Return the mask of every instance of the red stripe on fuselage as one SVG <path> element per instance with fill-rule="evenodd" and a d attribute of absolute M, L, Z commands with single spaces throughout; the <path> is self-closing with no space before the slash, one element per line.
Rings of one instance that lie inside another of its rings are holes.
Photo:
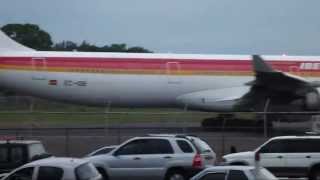
<path fill-rule="evenodd" d="M 214 59 L 210 60 L 192 59 L 188 60 L 184 59 L 155 59 L 121 58 L 89 58 L 67 57 L 47 57 L 45 61 L 45 66 L 48 68 L 83 68 L 104 69 L 113 70 L 111 69 L 120 70 L 165 70 L 169 68 L 173 70 L 202 71 L 212 71 L 235 72 L 239 71 L 244 72 L 252 72 L 252 60 L 232 60 Z M 32 61 L 32 57 L 0 57 L 0 65 L 9 66 L 13 66 L 27 68 L 32 68 L 32 66 L 43 66 L 43 62 L 36 63 Z M 316 70 L 303 70 L 299 69 L 302 62 L 288 61 L 268 61 L 275 69 L 287 72 L 294 71 L 308 72 L 309 71 L 313 72 Z M 176 64 L 171 62 L 177 62 Z"/>

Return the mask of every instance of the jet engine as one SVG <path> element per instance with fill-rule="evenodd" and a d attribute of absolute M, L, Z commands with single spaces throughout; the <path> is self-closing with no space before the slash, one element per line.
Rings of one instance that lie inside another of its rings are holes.
<path fill-rule="evenodd" d="M 213 90 L 209 90 L 199 91 L 182 95 L 177 98 L 177 100 L 181 105 L 185 106 L 190 109 L 203 110 L 207 111 L 226 112 L 234 111 L 234 107 L 235 105 L 242 96 L 250 91 L 250 87 L 248 86 L 244 86 L 240 87 L 236 87 L 228 88 Z"/>

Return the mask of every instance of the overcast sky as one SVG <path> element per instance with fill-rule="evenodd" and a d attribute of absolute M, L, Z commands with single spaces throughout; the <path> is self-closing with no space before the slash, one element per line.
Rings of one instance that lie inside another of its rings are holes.
<path fill-rule="evenodd" d="M 278 54 L 301 55 L 320 55 L 320 0 L 267 0 L 263 1 L 251 0 L 1 0 L 0 7 L 0 26 L 10 23 L 34 23 L 50 33 L 54 41 L 71 40 L 77 42 L 87 41 L 100 46 L 113 43 L 126 43 L 130 46 L 137 45 L 160 53 L 194 53 L 217 54 Z"/>

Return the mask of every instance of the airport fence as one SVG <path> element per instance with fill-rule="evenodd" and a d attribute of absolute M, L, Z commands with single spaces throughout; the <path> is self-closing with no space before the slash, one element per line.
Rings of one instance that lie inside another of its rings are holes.
<path fill-rule="evenodd" d="M 24 139 L 30 139 L 41 140 L 45 145 L 49 152 L 57 156 L 67 156 L 80 157 L 95 149 L 107 145 L 116 145 L 121 143 L 131 137 L 140 136 L 159 133 L 164 134 L 190 134 L 198 136 L 207 141 L 219 157 L 230 152 L 231 147 L 235 147 L 239 151 L 247 151 L 255 148 L 271 137 L 282 135 L 300 135 L 306 132 L 316 130 L 320 127 L 317 119 L 292 123 L 285 122 L 280 119 L 275 120 L 270 118 L 275 114 L 260 112 L 251 113 L 245 112 L 238 112 L 222 116 L 222 121 L 211 127 L 202 127 L 202 121 L 205 119 L 219 119 L 219 113 L 198 112 L 192 111 L 172 109 L 160 109 L 152 108 L 144 109 L 116 108 L 108 107 L 104 108 L 98 107 L 77 106 L 60 103 L 54 103 L 39 99 L 35 99 L 28 97 L 3 97 L 0 101 L 0 138 L 13 137 L 20 137 Z M 303 112 L 291 113 L 282 112 L 277 114 L 289 114 L 293 116 L 304 115 L 318 114 L 318 112 L 310 112 L 306 114 Z M 252 123 L 257 114 L 264 117 L 262 123 L 253 126 Z M 249 124 L 243 124 L 243 119 L 251 121 Z M 241 122 L 233 124 L 228 122 Z"/>

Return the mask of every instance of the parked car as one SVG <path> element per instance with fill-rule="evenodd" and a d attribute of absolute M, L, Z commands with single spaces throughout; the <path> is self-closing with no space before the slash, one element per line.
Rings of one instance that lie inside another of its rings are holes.
<path fill-rule="evenodd" d="M 279 177 L 307 177 L 311 180 L 320 179 L 320 136 L 283 136 L 279 137 L 272 138 L 259 147 L 255 151 L 237 153 L 226 155 L 223 158 L 226 163 L 230 165 L 254 165 L 258 161 L 261 166 L 266 168 L 274 174 Z"/>
<path fill-rule="evenodd" d="M 93 163 L 97 168 L 99 172 L 103 175 L 105 179 L 109 179 L 113 180 L 118 179 L 142 179 L 142 178 L 155 180 L 160 179 L 170 180 L 175 178 L 181 180 L 187 179 L 208 166 L 214 165 L 216 160 L 216 155 L 207 143 L 199 138 L 194 136 L 176 135 L 154 135 L 132 138 L 117 147 L 107 154 L 89 157 L 87 159 Z"/>
<path fill-rule="evenodd" d="M 256 168 L 252 166 L 214 166 L 216 167 L 211 167 L 204 170 L 192 178 L 191 180 L 277 180 L 277 178 L 266 169 L 264 168 Z"/>
<path fill-rule="evenodd" d="M 116 145 L 112 145 L 108 146 L 105 146 L 93 151 L 93 152 L 90 153 L 85 156 L 87 157 L 94 156 L 98 155 L 107 154 L 111 152 L 111 151 L 117 147 Z"/>
<path fill-rule="evenodd" d="M 5 173 L 10 171 L 22 165 L 37 159 L 45 158 L 51 156 L 51 155 L 47 153 L 41 141 L 29 140 L 8 140 L 6 141 L 0 141 L 0 173 Z"/>
<path fill-rule="evenodd" d="M 93 165 L 87 161 L 79 159 L 69 158 L 57 158 L 51 157 L 53 158 L 48 158 L 41 160 L 35 161 L 27 164 L 9 173 L 4 177 L 0 180 L 101 180 L 102 177 Z"/>

